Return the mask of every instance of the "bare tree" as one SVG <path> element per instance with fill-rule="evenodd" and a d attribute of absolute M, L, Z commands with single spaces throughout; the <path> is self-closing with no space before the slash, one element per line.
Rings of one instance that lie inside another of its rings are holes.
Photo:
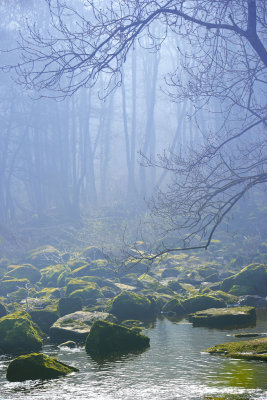
<path fill-rule="evenodd" d="M 157 254 L 187 248 L 207 248 L 218 225 L 240 199 L 252 188 L 267 181 L 266 164 L 266 111 L 264 86 L 266 82 L 267 53 L 264 43 L 266 39 L 266 13 L 267 5 L 265 0 L 158 0 L 129 0 L 102 2 L 98 0 L 87 0 L 83 2 L 65 2 L 61 0 L 47 0 L 51 16 L 52 28 L 45 38 L 38 30 L 37 25 L 29 29 L 29 38 L 22 37 L 18 47 L 21 53 L 21 62 L 15 67 L 19 81 L 28 87 L 40 91 L 42 95 L 69 96 L 80 88 L 94 85 L 100 74 L 104 73 L 107 93 L 121 83 L 122 67 L 130 49 L 137 44 L 158 51 L 170 40 L 176 40 L 177 52 L 177 69 L 166 76 L 166 90 L 174 101 L 190 100 L 193 105 L 192 126 L 202 132 L 202 142 L 195 147 L 190 147 L 181 154 L 165 153 L 157 161 L 146 159 L 145 165 L 163 168 L 173 174 L 173 180 L 165 192 L 160 192 L 151 204 L 153 214 L 164 218 L 164 233 L 177 232 L 177 244 L 170 248 L 162 241 L 157 250 Z M 203 128 L 203 118 L 207 119 Z"/>

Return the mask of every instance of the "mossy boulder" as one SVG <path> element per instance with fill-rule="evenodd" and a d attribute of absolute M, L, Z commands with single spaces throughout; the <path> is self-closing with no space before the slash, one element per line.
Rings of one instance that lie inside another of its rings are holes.
<path fill-rule="evenodd" d="M 105 321 L 99 320 L 94 323 L 88 336 L 86 340 L 85 346 L 86 352 L 92 356 L 96 356 L 103 357 L 115 354 L 124 354 L 126 353 L 144 350 L 145 348 L 149 347 L 149 338 L 146 336 L 126 327 Z"/>
<path fill-rule="evenodd" d="M 33 250 L 27 255 L 26 260 L 29 263 L 33 265 L 39 269 L 47 267 L 58 263 L 58 260 L 60 260 L 60 253 L 57 249 L 52 246 L 44 246 Z"/>
<path fill-rule="evenodd" d="M 254 307 L 233 307 L 231 308 L 225 308 L 215 309 L 215 308 L 199 311 L 189 316 L 189 320 L 193 323 L 193 326 L 204 326 L 212 328 L 237 328 L 249 326 L 254 326 L 256 322 L 256 313 Z"/>
<path fill-rule="evenodd" d="M 182 306 L 184 309 L 186 314 L 195 312 L 201 310 L 203 310 L 211 308 L 221 308 L 226 306 L 225 302 L 212 296 L 206 295 L 197 295 L 192 297 L 191 297 L 181 302 Z"/>
<path fill-rule="evenodd" d="M 113 315 L 103 312 L 78 311 L 73 313 L 66 315 L 60 318 L 54 323 L 50 329 L 50 338 L 54 341 L 61 343 L 65 341 L 71 340 L 79 342 L 84 342 L 90 331 L 92 324 L 97 320 L 107 320 L 111 322 L 116 322 L 116 319 Z"/>
<path fill-rule="evenodd" d="M 0 281 L 0 295 L 5 296 L 10 293 L 18 290 L 18 288 L 23 287 L 30 283 L 28 279 L 7 279 L 5 278 Z"/>
<path fill-rule="evenodd" d="M 18 357 L 11 361 L 7 369 L 6 377 L 8 381 L 15 382 L 19 382 L 29 380 L 35 380 L 40 379 L 42 380 L 58 378 L 66 375 L 73 372 L 77 372 L 78 369 L 61 362 L 44 354 L 40 353 L 30 353 L 32 354 L 23 355 Z"/>
<path fill-rule="evenodd" d="M 209 354 L 221 355 L 229 357 L 239 358 L 249 360 L 254 360 L 267 361 L 267 337 L 262 338 L 244 341 L 234 342 L 230 342 L 217 345 L 206 350 Z"/>
<path fill-rule="evenodd" d="M 58 318 L 59 317 L 57 313 L 58 312 L 47 310 L 33 310 L 29 312 L 31 318 L 33 322 L 37 324 L 41 330 L 42 331 L 46 333 L 49 333 L 49 329 Z"/>
<path fill-rule="evenodd" d="M 42 346 L 42 341 L 39 328 L 31 319 L 29 314 L 18 312 L 14 312 L 16 313 L 6 315 L 0 319 L 0 354 L 23 354 L 28 353 L 34 351 L 39 351 Z"/>
<path fill-rule="evenodd" d="M 82 302 L 80 297 L 71 296 L 73 297 L 69 298 L 70 297 L 64 297 L 59 300 L 58 304 L 58 308 L 57 308 L 59 316 L 61 317 L 65 315 L 70 314 L 74 312 L 82 310 Z"/>
<path fill-rule="evenodd" d="M 185 310 L 180 300 L 175 298 L 164 304 L 164 306 L 162 307 L 162 311 L 164 314 L 171 315 L 181 315 L 185 314 Z"/>
<path fill-rule="evenodd" d="M 124 291 L 111 300 L 107 307 L 106 311 L 107 311 L 115 315 L 119 320 L 136 319 L 141 320 L 145 320 L 151 318 L 154 314 L 154 312 L 151 301 L 145 296 L 137 294 L 133 292 L 128 291 Z"/>
<path fill-rule="evenodd" d="M 103 297 L 99 289 L 95 283 L 91 283 L 80 289 L 78 289 L 74 291 L 70 294 L 70 298 L 75 298 L 79 297 L 84 305 L 91 305 L 95 304 L 98 298 L 102 298 Z"/>
<path fill-rule="evenodd" d="M 98 248 L 94 246 L 89 246 L 81 253 L 82 257 L 90 258 L 91 260 L 104 259 L 105 259 L 105 256 L 103 252 Z"/>
<path fill-rule="evenodd" d="M 5 306 L 3 305 L 5 304 L 0 303 L 0 318 L 1 318 L 7 315 L 7 311 Z"/>
<path fill-rule="evenodd" d="M 242 269 L 241 271 L 236 274 L 225 279 L 221 284 L 221 289 L 232 294 L 237 296 L 248 295 L 252 295 L 267 296 L 267 265 L 259 264 L 251 264 Z"/>
<path fill-rule="evenodd" d="M 65 265 L 60 264 L 56 265 L 55 265 L 44 268 L 40 271 L 42 275 L 40 282 L 43 286 L 49 287 L 53 287 L 64 286 L 66 277 L 71 274 L 71 271 L 69 267 Z"/>
<path fill-rule="evenodd" d="M 29 264 L 24 264 L 26 265 L 21 265 L 15 266 L 10 270 L 8 272 L 5 276 L 7 278 L 23 279 L 25 278 L 27 279 L 33 284 L 39 281 L 41 277 L 41 274 L 39 270 L 35 267 Z"/>

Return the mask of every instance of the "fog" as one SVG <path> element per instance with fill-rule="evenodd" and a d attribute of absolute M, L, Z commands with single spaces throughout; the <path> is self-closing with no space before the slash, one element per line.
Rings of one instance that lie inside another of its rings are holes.
<path fill-rule="evenodd" d="M 175 154 L 187 154 L 192 144 L 196 148 L 205 142 L 207 133 L 220 129 L 219 101 L 213 103 L 214 115 L 204 109 L 195 120 L 196 105 L 186 98 L 178 101 L 172 93 L 172 83 L 167 74 L 176 70 L 180 55 L 175 37 L 171 33 L 160 45 L 160 52 L 151 45 L 151 38 L 143 36 L 128 52 L 126 60 L 120 72 L 123 80 L 111 85 L 109 74 L 100 74 L 95 84 L 91 87 L 82 86 L 70 93 L 49 90 L 50 82 L 44 90 L 27 87 L 16 74 L 16 70 L 5 68 L 0 75 L 1 117 L 0 148 L 0 234 L 4 245 L 13 249 L 19 247 L 29 248 L 33 245 L 49 244 L 49 235 L 33 241 L 32 233 L 25 239 L 25 230 L 33 228 L 62 226 L 82 226 L 87 221 L 87 230 L 90 231 L 90 222 L 103 218 L 116 216 L 124 220 L 125 226 L 137 221 L 147 213 L 147 201 L 159 190 L 164 190 L 171 181 L 169 169 L 151 167 L 165 151 Z M 51 24 L 51 18 L 46 2 L 15 1 L 9 2 L 1 1 L 1 29 L 0 48 L 6 50 L 14 49 L 21 37 L 26 37 L 35 24 L 41 32 L 46 32 Z M 19 63 L 20 52 L 2 52 L 1 66 Z M 152 27 L 154 37 L 162 37 L 164 28 L 159 24 Z M 90 10 L 86 10 L 82 3 L 76 3 L 77 9 L 90 15 Z M 231 120 L 232 128 L 238 126 L 239 122 Z M 264 203 L 264 192 L 257 196 Z M 117 226 L 122 229 L 121 219 Z M 76 23 L 70 19 L 69 26 Z M 90 239 L 96 242 L 97 235 Z M 245 202 L 253 202 L 250 197 Z"/>

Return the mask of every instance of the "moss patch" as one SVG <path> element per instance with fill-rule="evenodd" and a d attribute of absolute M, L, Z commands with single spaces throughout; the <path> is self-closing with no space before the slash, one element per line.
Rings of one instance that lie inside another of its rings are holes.
<path fill-rule="evenodd" d="M 45 379 L 51 379 L 66 375 L 72 372 L 76 372 L 79 370 L 46 355 L 41 353 L 33 353 L 18 357 L 11 362 L 8 367 L 6 376 L 8 381 L 16 382 L 28 380 Z"/>
<path fill-rule="evenodd" d="M 206 350 L 208 353 L 222 355 L 231 357 L 249 359 L 256 360 L 267 361 L 267 338 L 256 339 L 252 340 L 236 342 L 225 343 L 217 345 Z"/>

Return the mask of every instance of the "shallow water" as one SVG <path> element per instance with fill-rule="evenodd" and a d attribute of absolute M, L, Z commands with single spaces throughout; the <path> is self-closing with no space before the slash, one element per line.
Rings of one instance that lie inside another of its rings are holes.
<path fill-rule="evenodd" d="M 119 359 L 99 364 L 91 359 L 85 352 L 83 348 L 73 349 L 57 349 L 52 346 L 45 346 L 44 351 L 50 355 L 57 355 L 60 360 L 75 366 L 80 369 L 80 373 L 74 373 L 66 377 L 51 381 L 30 381 L 22 383 L 10 383 L 6 381 L 5 374 L 9 359 L 5 357 L 0 358 L 0 399 L 6 400 L 21 399 L 43 399 L 47 400 L 86 399 L 120 400 L 125 399 L 146 400 L 150 399 L 163 400 L 187 399 L 193 400 L 217 398 L 221 400 L 267 400 L 267 363 L 256 361 L 235 360 L 207 354 L 201 351 L 218 343 L 236 340 L 230 334 L 239 332 L 238 330 L 232 331 L 222 331 L 204 328 L 194 328 L 185 320 L 174 323 L 164 319 L 159 319 L 154 327 L 145 331 L 150 338 L 150 348 L 141 354 L 124 356 Z M 242 332 L 267 332 L 267 309 L 259 311 L 257 327 L 253 328 L 242 329 Z"/>

